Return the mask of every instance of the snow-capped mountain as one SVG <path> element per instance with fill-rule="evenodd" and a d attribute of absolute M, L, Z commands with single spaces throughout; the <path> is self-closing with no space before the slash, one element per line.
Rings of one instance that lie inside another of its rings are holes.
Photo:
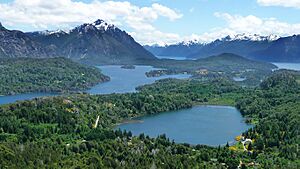
<path fill-rule="evenodd" d="M 70 30 L 69 32 L 82 32 L 80 33 L 91 31 L 89 30 L 94 30 L 94 31 L 96 30 L 104 32 L 111 30 L 114 30 L 119 29 L 117 27 L 112 24 L 109 24 L 104 21 L 100 19 L 96 20 L 95 22 L 91 23 L 86 23 L 76 27 L 75 28 Z"/>
<path fill-rule="evenodd" d="M 250 34 L 242 33 L 244 34 L 230 35 L 229 35 L 225 37 L 220 39 L 220 40 L 227 41 L 274 41 L 280 38 L 280 36 L 272 34 L 267 36 L 263 36 L 256 34 Z"/>
<path fill-rule="evenodd" d="M 37 57 L 48 57 L 61 56 L 73 59 L 79 61 L 92 64 L 135 64 L 143 61 L 144 60 L 155 60 L 156 58 L 139 44 L 128 34 L 124 31 L 111 24 L 109 24 L 99 19 L 92 23 L 86 23 L 69 30 L 41 31 L 24 33 L 20 31 L 9 31 L 1 27 L 0 32 L 0 42 L 11 45 L 0 45 L 0 56 L 11 57 L 27 57 L 26 53 L 30 53 Z M 19 53 L 9 51 L 21 51 Z M 25 44 L 21 42 L 26 42 Z M 18 34 L 18 36 L 14 35 Z"/>
<path fill-rule="evenodd" d="M 138 60 L 149 59 L 156 59 L 151 53 L 147 51 L 139 44 L 127 33 L 112 24 L 109 24 L 102 20 L 99 19 L 92 23 L 86 23 L 78 26 L 68 31 L 55 31 L 49 32 L 45 34 L 40 34 L 28 33 L 33 39 L 45 45 L 55 46 L 59 48 L 59 50 L 63 56 L 84 62 L 95 64 L 101 64 L 110 63 L 117 64 L 133 63 Z"/>
<path fill-rule="evenodd" d="M 187 46 L 200 45 L 200 46 L 204 45 L 208 45 L 217 41 L 274 41 L 279 39 L 280 37 L 280 36 L 272 34 L 267 36 L 262 36 L 258 34 L 250 34 L 242 33 L 244 34 L 228 35 L 226 36 L 215 40 L 210 42 L 204 42 L 199 39 L 191 39 L 173 44 L 164 44 L 144 45 L 147 46 L 159 47 L 163 47 L 167 48 L 169 46 L 179 45 L 180 46 Z"/>
<path fill-rule="evenodd" d="M 287 62 L 294 62 L 292 61 L 300 62 L 300 48 L 299 44 L 300 36 L 294 36 L 290 37 L 282 38 L 276 35 L 263 36 L 256 34 L 238 34 L 236 35 L 229 35 L 209 43 L 201 43 L 199 40 L 185 41 L 175 44 L 162 47 L 148 46 L 144 46 L 147 50 L 158 56 L 184 57 L 193 59 L 198 58 L 203 58 L 224 53 L 232 53 L 246 57 L 252 59 L 267 61 L 274 61 L 279 62 L 283 61 Z"/>
<path fill-rule="evenodd" d="M 116 28 L 113 24 L 109 24 L 104 21 L 100 19 L 97 20 L 93 23 L 91 24 L 94 26 L 99 30 L 107 31 L 109 29 L 116 29 Z"/>
<path fill-rule="evenodd" d="M 66 34 L 70 34 L 72 32 L 76 32 L 74 31 L 81 32 L 86 32 L 90 30 L 91 29 L 96 29 L 102 31 L 113 30 L 117 28 L 113 24 L 109 24 L 103 20 L 99 19 L 92 23 L 86 23 L 78 26 L 72 29 L 66 30 L 68 29 L 62 30 L 64 29 L 50 30 L 41 31 L 33 32 L 29 32 L 32 34 L 50 35 L 54 35 L 53 34 L 57 35 Z"/>
<path fill-rule="evenodd" d="M 58 29 L 59 30 L 49 31 L 50 30 L 40 31 L 36 32 L 36 33 L 44 35 L 60 34 L 68 34 L 69 32 L 64 30 Z"/>

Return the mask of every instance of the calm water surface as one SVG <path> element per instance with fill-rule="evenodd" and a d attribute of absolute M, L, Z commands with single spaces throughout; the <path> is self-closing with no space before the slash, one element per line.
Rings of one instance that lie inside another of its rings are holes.
<path fill-rule="evenodd" d="M 35 98 L 47 96 L 54 96 L 58 94 L 52 93 L 29 93 L 27 94 L 21 94 L 9 96 L 0 96 L 0 105 L 3 104 L 13 103 L 14 102 L 24 100 L 29 100 Z"/>
<path fill-rule="evenodd" d="M 136 92 L 135 88 L 141 85 L 153 83 L 157 80 L 165 78 L 176 78 L 181 79 L 190 77 L 190 75 L 184 74 L 173 75 L 169 75 L 158 77 L 152 77 L 150 78 L 146 77 L 145 73 L 151 70 L 154 70 L 154 68 L 150 66 L 138 66 L 134 69 L 122 69 L 121 66 L 98 66 L 106 76 L 107 75 L 112 78 L 109 82 L 101 83 L 95 86 L 86 92 L 92 94 L 102 94 L 119 93 Z M 0 104 L 6 104 L 11 103 L 22 100 L 29 100 L 37 97 L 50 96 L 59 95 L 52 93 L 29 93 L 27 94 L 21 94 L 10 96 L 0 96 Z"/>
<path fill-rule="evenodd" d="M 102 94 L 119 93 L 136 92 L 135 88 L 142 85 L 154 83 L 157 80 L 167 78 L 174 78 L 181 79 L 188 78 L 191 76 L 187 74 L 169 75 L 158 77 L 146 77 L 145 73 L 151 70 L 156 70 L 150 66 L 138 66 L 137 65 L 135 69 L 121 69 L 120 66 L 102 66 L 100 67 L 99 67 L 105 75 L 108 75 L 111 79 L 110 81 L 105 83 L 101 83 L 95 86 L 91 89 L 87 91 L 88 93 L 93 94 Z"/>
<path fill-rule="evenodd" d="M 300 63 L 272 63 L 275 65 L 280 69 L 287 69 L 300 71 Z"/>
<path fill-rule="evenodd" d="M 179 57 L 165 56 L 160 56 L 156 55 L 157 58 L 162 59 L 168 59 L 181 60 L 188 60 L 188 58 L 184 57 Z"/>
<path fill-rule="evenodd" d="M 143 133 L 152 137 L 156 137 L 161 134 L 165 134 L 172 140 L 179 143 L 202 144 L 214 146 L 223 145 L 227 143 L 227 142 L 232 143 L 234 142 L 234 138 L 251 127 L 252 126 L 245 123 L 243 118 L 240 113 L 237 109 L 233 107 L 223 106 L 195 106 L 194 108 L 188 109 L 163 113 L 151 116 L 147 116 L 135 119 L 136 120 L 141 121 L 136 123 L 125 123 L 120 125 L 115 128 L 130 131 L 135 135 Z"/>
<path fill-rule="evenodd" d="M 137 120 L 143 120 L 143 123 L 138 123 L 122 124 L 116 128 L 124 129 L 132 131 L 136 135 L 143 133 L 155 137 L 160 134 L 165 133 L 171 139 L 173 139 L 177 142 L 184 142 L 192 144 L 221 145 L 226 144 L 226 142 L 233 142 L 235 137 L 250 127 L 249 125 L 245 124 L 239 111 L 232 107 L 220 106 L 198 106 L 188 109 L 163 113 L 157 115 L 142 117 Z M 148 78 L 145 74 L 146 72 L 155 69 L 149 66 L 138 66 L 134 69 L 121 69 L 120 66 L 101 66 L 100 68 L 104 74 L 111 77 L 111 81 L 99 84 L 86 92 L 93 94 L 102 94 L 117 93 L 136 92 L 135 88 L 141 85 L 153 83 L 157 80 L 165 78 L 178 78 L 180 79 L 187 78 L 191 75 L 182 74 L 169 76 L 155 77 Z M 22 94 L 11 96 L 0 96 L 0 104 L 5 104 L 15 102 L 19 100 L 26 100 L 38 97 L 58 95 L 53 93 L 32 93 L 28 94 Z"/>
<path fill-rule="evenodd" d="M 233 77 L 233 80 L 237 82 L 241 82 L 246 80 L 246 78 L 240 77 Z"/>

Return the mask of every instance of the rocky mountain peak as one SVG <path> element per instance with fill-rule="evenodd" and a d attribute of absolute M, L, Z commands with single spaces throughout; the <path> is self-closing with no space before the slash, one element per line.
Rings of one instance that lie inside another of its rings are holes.
<path fill-rule="evenodd" d="M 1 23 L 0 21 L 0 30 L 6 30 L 6 29 Z"/>
<path fill-rule="evenodd" d="M 70 31 L 72 32 L 77 31 L 75 32 L 85 33 L 91 31 L 98 31 L 96 30 L 102 31 L 113 30 L 117 28 L 112 24 L 109 24 L 104 21 L 104 20 L 99 19 L 94 22 L 92 23 L 86 23 L 79 26 L 78 26 L 72 30 Z"/>
<path fill-rule="evenodd" d="M 97 20 L 93 23 L 91 24 L 94 26 L 99 30 L 101 30 L 105 31 L 109 29 L 113 29 L 116 27 L 112 24 L 109 24 L 103 20 L 99 19 Z"/>
<path fill-rule="evenodd" d="M 105 23 L 105 21 L 101 19 L 99 19 L 95 21 L 94 24 L 95 25 L 102 25 L 100 24 Z"/>

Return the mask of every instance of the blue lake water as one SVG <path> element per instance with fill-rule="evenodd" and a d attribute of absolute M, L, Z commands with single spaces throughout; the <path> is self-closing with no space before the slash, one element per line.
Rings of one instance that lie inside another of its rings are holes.
<path fill-rule="evenodd" d="M 135 135 L 143 133 L 152 137 L 156 137 L 161 134 L 166 134 L 168 138 L 175 141 L 179 143 L 202 144 L 214 146 L 223 145 L 227 143 L 227 142 L 232 143 L 234 142 L 234 138 L 239 135 L 243 132 L 252 127 L 252 126 L 245 123 L 243 118 L 240 113 L 236 108 L 227 106 L 196 106 L 192 108 L 177 111 L 173 111 L 150 116 L 145 116 L 140 118 L 134 119 L 140 121 L 135 123 L 127 123 L 121 124 L 114 129 L 118 129 L 130 131 Z"/>
<path fill-rule="evenodd" d="M 135 88 L 141 85 L 149 84 L 154 82 L 157 80 L 165 78 L 176 78 L 181 79 L 190 77 L 190 75 L 184 74 L 173 75 L 169 75 L 158 77 L 149 77 L 151 78 L 146 77 L 145 73 L 151 70 L 154 70 L 154 68 L 150 66 L 138 66 L 134 69 L 122 69 L 121 66 L 99 66 L 98 68 L 106 75 L 112 78 L 109 82 L 101 83 L 97 85 L 86 91 L 87 93 L 94 94 L 102 94 L 119 93 L 136 92 Z M 32 99 L 37 97 L 50 96 L 59 95 L 52 93 L 30 93 L 26 94 L 21 94 L 10 96 L 0 96 L 0 104 L 6 104 L 11 103 L 22 100 L 27 100 Z"/>
<path fill-rule="evenodd" d="M 166 56 L 160 56 L 156 55 L 157 58 L 162 59 L 168 59 L 181 60 L 186 60 L 189 58 L 184 57 L 180 57 Z"/>
<path fill-rule="evenodd" d="M 300 63 L 272 63 L 275 65 L 280 69 L 287 69 L 300 71 Z"/>
<path fill-rule="evenodd" d="M 237 82 L 241 82 L 246 80 L 246 78 L 238 77 L 233 77 L 233 80 Z"/>
<path fill-rule="evenodd" d="M 181 143 L 185 142 L 192 144 L 204 144 L 213 146 L 226 144 L 226 142 L 233 142 L 235 137 L 252 126 L 245 124 L 241 115 L 235 108 L 223 106 L 197 106 L 190 109 L 168 112 L 152 116 L 147 116 L 137 119 L 143 121 L 143 123 L 120 124 L 119 128 L 132 131 L 136 135 L 143 133 L 155 137 L 160 134 L 166 133 L 169 138 Z M 134 69 L 123 69 L 118 66 L 102 66 L 99 67 L 104 74 L 111 77 L 111 81 L 98 84 L 86 92 L 93 94 L 102 94 L 119 93 L 136 92 L 135 88 L 141 85 L 153 83 L 157 80 L 165 78 L 177 78 L 181 79 L 190 77 L 190 75 L 184 74 L 148 78 L 145 74 L 147 72 L 155 69 L 149 66 L 138 66 Z M 58 95 L 53 93 L 30 93 L 28 94 L 22 94 L 10 96 L 0 96 L 0 104 L 12 103 L 21 100 L 26 100 L 38 97 Z"/>
<path fill-rule="evenodd" d="M 121 69 L 120 66 L 102 66 L 100 67 L 99 67 L 105 75 L 107 75 L 112 79 L 108 82 L 99 84 L 95 86 L 89 90 L 87 92 L 91 94 L 102 94 L 119 93 L 136 92 L 135 88 L 142 85 L 154 83 L 157 80 L 167 78 L 174 78 L 181 79 L 188 78 L 191 76 L 187 74 L 168 75 L 159 77 L 146 77 L 145 73 L 151 70 L 156 70 L 150 66 L 138 66 L 137 65 L 135 69 Z"/>
<path fill-rule="evenodd" d="M 27 94 L 22 94 L 7 96 L 0 96 L 0 105 L 2 104 L 6 104 L 11 103 L 22 100 L 29 100 L 35 98 L 47 96 L 54 96 L 58 94 L 52 93 L 25 93 Z"/>

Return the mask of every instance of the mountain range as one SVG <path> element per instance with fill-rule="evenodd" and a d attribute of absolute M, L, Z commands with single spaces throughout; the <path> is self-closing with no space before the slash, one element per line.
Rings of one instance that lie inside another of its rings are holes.
<path fill-rule="evenodd" d="M 157 59 L 151 53 L 146 50 L 129 35 L 129 34 L 115 26 L 107 23 L 100 19 L 92 23 L 86 23 L 76 27 L 68 31 L 64 31 L 60 30 L 56 31 L 48 31 L 30 32 L 24 33 L 20 31 L 12 30 L 8 30 L 1 25 L 0 30 L 0 57 L 38 57 L 42 58 L 47 57 L 53 57 L 60 56 L 69 58 L 76 61 L 92 64 L 133 64 L 142 62 L 146 60 L 153 60 Z"/>
<path fill-rule="evenodd" d="M 265 36 L 246 34 L 240 34 L 233 36 L 227 36 L 209 43 L 203 43 L 196 41 L 183 42 L 171 45 L 161 46 L 157 45 L 147 46 L 142 46 L 138 43 L 126 32 L 111 24 L 99 19 L 92 23 L 85 23 L 67 31 L 60 30 L 52 31 L 45 31 L 29 32 L 25 33 L 17 30 L 8 30 L 0 24 L 0 57 L 7 57 L 11 58 L 20 57 L 33 57 L 37 58 L 56 57 L 66 57 L 76 61 L 91 64 L 141 64 L 158 59 L 153 55 L 160 56 L 185 57 L 185 58 L 194 59 L 204 58 L 225 53 L 231 53 L 243 56 L 255 60 L 274 62 L 300 62 L 300 35 L 296 35 L 287 37 L 279 37 L 275 35 Z"/>
<path fill-rule="evenodd" d="M 227 36 L 209 43 L 202 43 L 195 41 L 186 42 L 182 42 L 177 44 L 162 46 L 156 45 L 148 46 L 150 45 L 143 46 L 152 53 L 157 56 L 185 57 L 191 59 L 205 58 L 214 55 L 218 55 L 224 53 L 232 53 L 246 57 L 250 59 L 272 62 L 300 62 L 300 35 L 296 35 L 287 37 L 279 37 L 275 35 L 265 36 L 255 35 L 240 34 L 233 36 Z"/>

